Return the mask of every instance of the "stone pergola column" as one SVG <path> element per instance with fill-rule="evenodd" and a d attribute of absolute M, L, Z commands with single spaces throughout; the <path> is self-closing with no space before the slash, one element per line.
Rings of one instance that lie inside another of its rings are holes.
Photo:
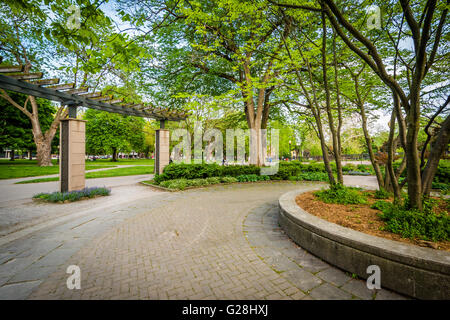
<path fill-rule="evenodd" d="M 170 144 L 169 135 L 169 130 L 165 129 L 165 121 L 160 119 L 160 129 L 156 129 L 156 138 L 155 155 L 156 153 L 155 162 L 155 174 L 162 174 L 163 170 L 169 163 L 170 156 L 169 151 L 169 142 Z"/>
<path fill-rule="evenodd" d="M 60 125 L 60 191 L 63 192 L 85 189 L 85 120 L 76 119 L 76 110 L 74 115 L 73 107 L 70 107 L 69 118 L 61 120 Z"/>

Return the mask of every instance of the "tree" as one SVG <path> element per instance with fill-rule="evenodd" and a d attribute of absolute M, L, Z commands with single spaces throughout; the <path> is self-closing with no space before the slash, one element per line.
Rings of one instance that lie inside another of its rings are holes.
<path fill-rule="evenodd" d="M 29 118 L 22 112 L 12 105 L 6 100 L 0 98 L 0 147 L 5 148 L 11 148 L 12 151 L 11 160 L 14 160 L 14 150 L 29 150 L 30 152 L 36 148 L 33 141 L 32 127 Z M 56 109 L 49 100 L 41 99 L 36 99 L 36 102 L 40 111 L 40 122 L 46 131 L 51 125 Z M 26 95 L 13 92 L 8 92 L 9 96 L 23 106 L 27 98 Z"/>
<path fill-rule="evenodd" d="M 80 13 L 80 24 L 74 28 L 69 28 L 68 22 L 71 13 L 66 10 L 72 5 L 72 1 L 66 0 L 51 3 L 32 0 L 23 1 L 8 1 L 0 5 L 0 49 L 6 63 L 23 65 L 25 73 L 42 71 L 43 67 L 48 66 L 53 76 L 72 82 L 76 86 L 97 88 L 103 84 L 105 74 L 109 73 L 109 79 L 117 77 L 124 81 L 128 79 L 121 73 L 136 70 L 138 58 L 142 55 L 137 45 L 124 34 L 117 30 L 112 21 L 99 7 L 102 1 L 81 0 L 76 2 Z M 37 161 L 39 166 L 48 166 L 52 165 L 50 156 L 52 143 L 59 125 L 60 120 L 66 117 L 68 112 L 65 105 L 60 105 L 54 115 L 54 120 L 48 128 L 44 130 L 40 121 L 40 112 L 35 97 L 29 96 L 22 104 L 18 103 L 4 90 L 0 89 L 0 96 L 26 115 L 31 121 L 34 141 L 37 149 Z M 59 72 L 54 68 L 55 64 L 59 65 Z M 47 14 L 51 10 L 52 14 Z"/>
<path fill-rule="evenodd" d="M 325 13 L 335 31 L 348 47 L 362 60 L 366 63 L 391 91 L 393 100 L 391 128 L 395 125 L 396 119 L 400 127 L 401 141 L 406 153 L 407 175 L 409 206 L 413 208 L 422 209 L 422 195 L 429 195 L 431 184 L 440 158 L 447 147 L 450 137 L 450 116 L 443 122 L 437 136 L 437 143 L 431 146 L 430 156 L 422 171 L 418 147 L 418 134 L 420 127 L 420 119 L 424 109 L 420 106 L 423 102 L 423 85 L 427 83 L 427 76 L 433 78 L 437 75 L 443 80 L 444 72 L 442 66 L 448 65 L 448 59 L 442 59 L 446 56 L 445 46 L 440 46 L 440 40 L 448 38 L 448 30 L 445 28 L 449 1 L 442 1 L 438 4 L 436 0 L 416 1 L 401 0 L 397 1 L 385 1 L 378 3 L 384 12 L 389 13 L 388 26 L 383 27 L 381 31 L 374 31 L 358 28 L 366 19 L 360 4 L 348 3 L 346 9 L 351 15 L 347 17 L 333 0 L 321 0 L 318 7 L 310 4 L 280 5 L 298 10 L 308 10 Z M 395 57 L 382 55 L 388 51 L 383 50 L 388 44 L 395 49 Z M 400 66 L 405 70 L 406 76 L 397 78 L 396 70 Z M 399 40 L 412 42 L 412 49 L 402 47 Z M 441 113 L 444 108 L 438 107 L 437 114 Z M 391 169 L 390 175 L 394 178 L 394 174 Z M 390 156 L 392 159 L 392 148 L 390 148 Z M 402 118 L 403 111 L 405 115 L 403 123 Z"/>
<path fill-rule="evenodd" d="M 436 57 L 439 53 L 439 45 L 444 29 L 448 8 L 449 0 L 446 5 L 443 0 L 438 7 L 436 0 L 430 0 L 412 7 L 409 0 L 399 0 L 401 11 L 396 18 L 401 17 L 402 23 L 404 18 L 411 33 L 409 37 L 413 43 L 413 64 L 404 63 L 410 70 L 412 74 L 409 78 L 409 83 L 406 90 L 394 76 L 388 73 L 386 63 L 378 52 L 376 44 L 361 32 L 356 29 L 344 16 L 342 12 L 332 0 L 323 0 L 322 5 L 324 10 L 340 37 L 359 57 L 365 61 L 380 78 L 392 91 L 396 114 L 401 115 L 400 104 L 406 114 L 406 136 L 404 140 L 406 155 L 409 205 L 413 208 L 422 209 L 422 195 L 429 195 L 433 178 L 440 158 L 447 147 L 450 137 L 450 115 L 444 122 L 438 135 L 439 143 L 435 143 L 432 147 L 429 158 L 423 172 L 421 172 L 418 145 L 418 133 L 420 128 L 422 83 L 435 62 Z M 399 45 L 394 43 L 397 52 L 401 55 Z M 400 27 L 399 33 L 404 32 L 403 27 Z M 418 20 L 415 15 L 420 16 Z"/>
<path fill-rule="evenodd" d="M 89 154 L 108 154 L 112 153 L 113 156 L 112 161 L 117 161 L 117 156 L 118 152 L 142 151 L 144 144 L 144 130 L 145 120 L 140 118 L 125 116 L 118 114 L 88 109 L 84 115 L 84 119 L 87 120 L 86 127 L 86 149 Z"/>
<path fill-rule="evenodd" d="M 262 165 L 264 160 L 262 154 L 260 129 L 266 128 L 270 110 L 274 104 L 270 99 L 277 77 L 284 67 L 277 62 L 277 56 L 283 46 L 277 26 L 282 25 L 286 27 L 280 32 L 289 33 L 288 25 L 283 24 L 283 18 L 268 8 L 265 2 L 245 1 L 209 1 L 205 0 L 193 2 L 178 2 L 166 1 L 162 4 L 147 0 L 147 7 L 154 9 L 156 7 L 162 9 L 155 12 L 168 12 L 160 15 L 148 13 L 136 19 L 136 23 L 144 24 L 148 21 L 152 23 L 148 28 L 156 24 L 159 28 L 157 34 L 164 39 L 154 36 L 158 40 L 171 43 L 179 54 L 170 56 L 179 62 L 177 70 L 171 70 L 167 73 L 176 73 L 182 78 L 186 79 L 186 72 L 194 71 L 194 76 L 204 75 L 227 82 L 230 88 L 229 95 L 234 96 L 238 93 L 249 128 L 255 130 L 253 138 L 251 164 Z M 169 19 L 173 24 L 166 23 Z M 183 59 L 178 56 L 181 52 Z M 142 6 L 142 11 L 147 12 Z"/>

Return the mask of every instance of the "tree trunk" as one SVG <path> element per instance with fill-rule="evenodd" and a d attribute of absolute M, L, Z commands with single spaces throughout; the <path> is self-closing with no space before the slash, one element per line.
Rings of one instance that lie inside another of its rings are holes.
<path fill-rule="evenodd" d="M 310 108 L 313 112 L 317 127 L 318 138 L 319 138 L 323 155 L 323 158 L 325 169 L 328 175 L 329 180 L 331 185 L 335 185 L 336 181 L 334 177 L 333 172 L 330 165 L 330 161 L 328 155 L 328 149 L 326 145 L 325 138 L 323 131 L 322 122 L 321 123 L 320 113 L 314 112 L 314 107 Z"/>
<path fill-rule="evenodd" d="M 117 148 L 113 148 L 112 150 L 113 152 L 113 156 L 111 161 L 113 162 L 117 162 L 118 161 L 117 158 Z"/>
<path fill-rule="evenodd" d="M 366 143 L 368 150 L 370 160 L 374 169 L 379 187 L 380 190 L 385 188 L 384 187 L 384 183 L 382 174 L 379 166 L 377 162 L 376 161 L 372 145 L 371 137 L 367 128 L 367 119 L 366 117 L 364 105 L 360 105 L 360 112 L 362 120 L 362 126 Z"/>
<path fill-rule="evenodd" d="M 13 149 L 11 149 L 10 156 L 10 161 L 14 161 L 15 159 L 15 150 Z"/>
<path fill-rule="evenodd" d="M 338 143 L 337 135 L 332 112 L 331 109 L 331 105 L 329 88 L 328 84 L 327 71 L 326 46 L 326 41 L 327 39 L 325 14 L 323 11 L 322 14 L 322 70 L 323 78 L 326 100 L 326 112 L 328 117 L 329 127 L 332 136 L 333 152 L 334 157 L 336 165 L 338 183 L 343 184 L 343 177 L 341 160 L 340 151 L 340 147 Z"/>
<path fill-rule="evenodd" d="M 37 165 L 40 166 L 51 166 L 53 165 L 51 161 L 51 141 L 49 142 L 42 139 L 37 140 L 39 141 L 35 141 L 36 145 L 36 150 Z"/>
<path fill-rule="evenodd" d="M 415 208 L 422 211 L 422 185 L 420 167 L 420 159 L 417 144 L 418 133 L 420 126 L 420 115 L 419 90 L 412 88 L 410 109 L 407 116 L 407 126 L 406 147 L 407 171 L 408 195 L 410 208 Z"/>
<path fill-rule="evenodd" d="M 395 147 L 396 143 L 394 143 L 395 126 L 396 120 L 396 108 L 394 108 L 391 115 L 390 124 L 390 128 L 387 154 L 388 152 L 388 158 L 386 166 L 386 177 L 389 176 L 389 181 L 388 179 L 389 184 L 385 182 L 385 188 L 388 184 L 390 188 L 391 187 L 394 194 L 394 202 L 400 201 L 401 197 L 401 192 L 394 172 L 393 163 L 394 159 Z M 398 102 L 398 97 L 397 99 L 394 91 L 394 104 Z"/>
<path fill-rule="evenodd" d="M 450 139 L 450 116 L 447 116 L 446 120 L 443 123 L 436 140 L 431 147 L 431 148 L 425 168 L 422 175 L 422 192 L 424 196 L 429 196 L 431 190 L 433 178 L 434 178 L 440 159 L 446 150 Z"/>

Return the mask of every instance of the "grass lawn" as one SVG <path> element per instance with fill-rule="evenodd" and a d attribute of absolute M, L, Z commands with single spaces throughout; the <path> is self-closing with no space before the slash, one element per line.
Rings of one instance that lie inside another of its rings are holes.
<path fill-rule="evenodd" d="M 86 160 L 86 164 L 94 164 L 98 163 L 103 165 L 103 164 L 124 165 L 154 165 L 154 159 L 120 159 L 119 158 L 117 162 L 112 162 L 111 159 L 98 159 L 94 161 L 92 161 Z"/>
<path fill-rule="evenodd" d="M 0 162 L 0 179 L 9 179 L 27 177 L 39 176 L 57 174 L 59 173 L 59 167 L 56 159 L 52 160 L 53 166 L 51 167 L 38 167 L 35 160 L 19 160 L 11 161 L 2 159 Z M 141 159 L 131 160 L 120 160 L 117 162 L 112 162 L 107 159 L 100 159 L 95 161 L 86 161 L 86 171 L 103 168 L 113 168 L 122 165 L 138 165 L 153 166 L 154 160 Z"/>
<path fill-rule="evenodd" d="M 55 165 L 51 167 L 39 167 L 35 165 L 34 166 L 18 165 L 9 165 L 11 166 L 2 165 L 0 168 L 0 179 L 9 179 L 25 177 L 29 177 L 46 175 L 59 174 L 59 166 Z M 85 171 L 103 168 L 113 168 L 117 166 L 111 165 L 96 165 L 94 166 L 87 164 L 86 165 Z"/>
<path fill-rule="evenodd" d="M 153 166 L 148 166 L 141 165 L 133 167 L 119 168 L 107 170 L 95 172 L 86 172 L 86 179 L 102 178 L 111 177 L 125 176 L 136 175 L 149 174 L 153 174 Z M 41 178 L 24 181 L 15 184 L 35 183 L 42 182 L 59 181 L 59 177 L 55 177 L 53 178 Z"/>

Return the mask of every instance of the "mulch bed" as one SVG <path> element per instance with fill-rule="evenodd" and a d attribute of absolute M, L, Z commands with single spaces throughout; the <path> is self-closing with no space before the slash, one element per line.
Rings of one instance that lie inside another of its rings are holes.
<path fill-rule="evenodd" d="M 369 207 L 378 199 L 374 199 L 369 191 L 368 204 L 349 205 L 333 204 L 324 203 L 314 196 L 313 192 L 307 192 L 301 194 L 296 197 L 296 201 L 297 205 L 309 213 L 328 221 L 360 232 L 392 240 L 424 247 L 428 247 L 439 250 L 450 251 L 450 241 L 446 241 L 432 242 L 423 240 L 403 238 L 400 235 L 385 231 L 379 229 L 385 225 L 378 215 L 381 211 Z"/>

